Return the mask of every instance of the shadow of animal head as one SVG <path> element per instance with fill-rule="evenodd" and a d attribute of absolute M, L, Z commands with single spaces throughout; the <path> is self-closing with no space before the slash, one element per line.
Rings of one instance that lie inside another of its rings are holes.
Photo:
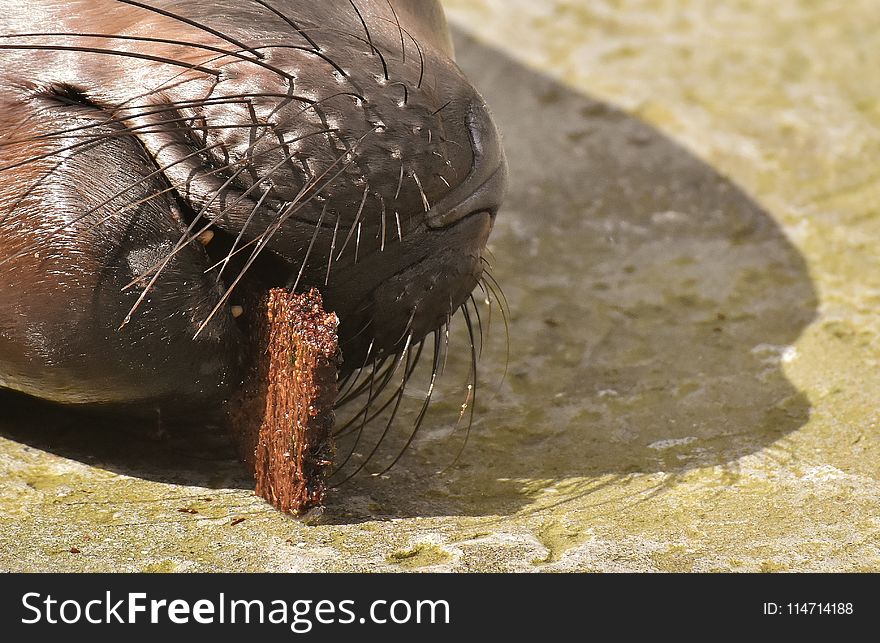
<path fill-rule="evenodd" d="M 521 510 L 546 488 L 568 479 L 567 494 L 588 493 L 600 480 L 642 473 L 683 474 L 692 468 L 720 465 L 734 471 L 739 457 L 762 449 L 805 424 L 810 404 L 785 376 L 784 363 L 795 355 L 792 345 L 816 314 L 817 297 L 804 260 L 768 212 L 737 185 L 660 131 L 610 105 L 570 89 L 458 33 L 458 60 L 484 95 L 502 129 L 511 172 L 511 190 L 490 246 L 496 259 L 494 271 L 510 303 L 510 355 L 504 386 L 493 395 L 491 377 L 483 385 L 483 400 L 466 449 L 452 475 L 426 481 L 420 471 L 441 469 L 454 455 L 459 443 L 448 439 L 422 440 L 414 458 L 404 461 L 396 482 L 365 480 L 354 483 L 395 513 L 489 515 Z M 497 341 L 481 362 L 481 370 L 497 378 L 505 369 L 504 342 Z M 448 403 L 447 416 L 456 417 L 458 398 Z"/>

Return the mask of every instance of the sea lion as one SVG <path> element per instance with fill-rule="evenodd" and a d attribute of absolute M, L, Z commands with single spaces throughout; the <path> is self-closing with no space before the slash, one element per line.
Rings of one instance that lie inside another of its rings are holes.
<path fill-rule="evenodd" d="M 484 272 L 484 248 L 505 190 L 507 171 L 500 140 L 486 104 L 458 68 L 441 6 L 434 0 L 10 0 L 0 15 L 0 386 L 63 404 L 202 413 L 218 409 L 241 380 L 248 305 L 271 287 L 320 288 L 327 308 L 340 316 L 340 343 L 346 372 L 400 358 L 434 332 L 435 361 L 440 329 L 468 298 Z"/>

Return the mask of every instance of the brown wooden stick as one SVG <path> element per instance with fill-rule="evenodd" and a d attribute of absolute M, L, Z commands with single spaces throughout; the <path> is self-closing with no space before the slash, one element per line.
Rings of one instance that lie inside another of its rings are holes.
<path fill-rule="evenodd" d="M 326 489 L 325 482 L 333 453 L 331 433 L 335 418 L 333 408 L 338 391 L 337 374 L 340 356 L 336 334 L 338 322 L 335 314 L 324 312 L 320 294 L 314 289 L 306 294 L 291 294 L 283 289 L 273 289 L 260 310 L 261 318 L 255 322 L 252 336 L 254 361 L 241 390 L 228 405 L 228 416 L 242 456 L 255 474 L 256 493 L 281 510 L 297 516 L 322 505 Z"/>

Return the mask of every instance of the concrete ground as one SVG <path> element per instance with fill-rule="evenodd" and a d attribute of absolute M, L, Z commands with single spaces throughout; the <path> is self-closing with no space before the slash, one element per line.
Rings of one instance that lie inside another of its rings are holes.
<path fill-rule="evenodd" d="M 308 523 L 287 518 L 254 498 L 226 443 L 209 428 L 157 438 L 123 426 L 76 427 L 66 415 L 20 406 L 0 417 L 0 570 L 82 571 L 879 571 L 880 567 L 880 137 L 880 15 L 875 0 L 811 1 L 713 3 L 695 0 L 444 0 L 456 32 L 460 63 L 483 91 L 504 132 L 512 171 L 511 195 L 491 241 L 496 275 L 511 306 L 509 359 L 497 308 L 487 335 L 478 413 L 460 457 L 464 428 L 454 429 L 467 375 L 466 355 L 456 353 L 439 400 L 408 455 L 385 476 L 359 476 L 332 493 L 322 518 Z M 411 400 L 397 442 L 419 409 Z"/>

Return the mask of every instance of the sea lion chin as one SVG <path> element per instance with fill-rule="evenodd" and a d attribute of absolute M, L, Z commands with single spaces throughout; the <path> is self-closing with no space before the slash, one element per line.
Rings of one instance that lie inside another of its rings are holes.
<path fill-rule="evenodd" d="M 433 0 L 150 0 L 12 1 L 0 19 L 0 386 L 64 404 L 195 411 L 216 409 L 242 379 L 242 325 L 248 323 L 248 303 L 272 287 L 320 288 L 327 309 L 337 312 L 344 369 L 350 371 L 394 357 L 445 325 L 483 276 L 485 246 L 505 190 L 507 171 L 499 136 L 484 101 L 457 66 L 441 6 Z"/>

